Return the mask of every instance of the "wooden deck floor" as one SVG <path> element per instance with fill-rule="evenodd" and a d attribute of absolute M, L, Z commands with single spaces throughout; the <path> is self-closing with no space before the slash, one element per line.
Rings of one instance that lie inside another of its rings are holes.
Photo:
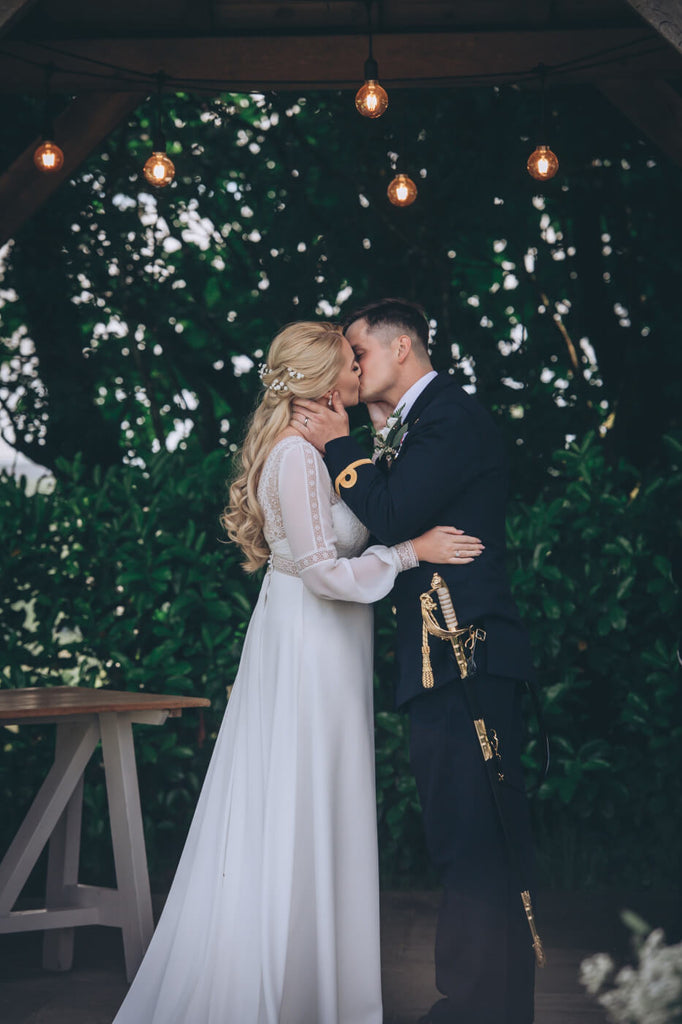
<path fill-rule="evenodd" d="M 40 934 L 0 936 L 0 1021 L 4 1024 L 110 1024 L 126 990 L 120 934 L 109 928 L 80 928 L 77 934 L 75 968 L 67 974 L 50 974 L 40 969 Z M 640 912 L 652 925 L 669 926 L 675 901 L 661 897 L 622 895 L 595 896 L 576 893 L 544 893 L 537 902 L 538 923 L 548 957 L 548 966 L 537 973 L 536 1024 L 604 1024 L 605 1019 L 599 1007 L 585 995 L 577 980 L 579 964 L 585 956 L 603 949 L 621 955 L 627 948 L 627 934 L 619 922 L 619 911 L 627 906 Z M 432 951 L 438 893 L 413 891 L 382 894 L 383 973 L 385 1024 L 414 1024 L 437 997 L 433 982 Z"/>
<path fill-rule="evenodd" d="M 438 894 L 429 892 L 386 893 L 382 908 L 384 1017 L 386 1024 L 413 1024 L 439 997 L 433 981 L 433 945 Z M 536 973 L 536 1024 L 602 1024 L 606 1019 L 599 1006 L 587 996 L 578 981 L 579 965 L 583 958 L 601 948 L 614 948 L 614 936 L 602 936 L 604 923 L 590 916 L 582 921 L 576 920 L 575 909 L 571 912 L 568 898 L 555 897 L 543 918 L 540 929 L 548 960 L 547 966 Z M 588 944 L 591 931 L 597 941 L 610 939 L 609 946 Z"/>

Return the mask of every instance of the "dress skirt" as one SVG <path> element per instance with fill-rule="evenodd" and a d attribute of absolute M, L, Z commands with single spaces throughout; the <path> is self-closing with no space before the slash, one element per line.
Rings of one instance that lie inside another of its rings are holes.
<path fill-rule="evenodd" d="M 114 1024 L 381 1024 L 378 861 L 377 852 L 372 691 L 372 606 L 320 598 L 308 590 L 299 578 L 269 568 L 247 632 L 239 669 L 174 882 L 145 958 Z"/>

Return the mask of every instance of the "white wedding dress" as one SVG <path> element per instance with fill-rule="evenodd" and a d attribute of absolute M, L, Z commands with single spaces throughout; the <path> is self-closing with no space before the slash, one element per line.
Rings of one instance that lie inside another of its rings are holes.
<path fill-rule="evenodd" d="M 290 436 L 275 445 L 265 465 L 258 491 L 271 559 L 246 636 L 238 673 L 171 891 L 148 950 L 114 1024 L 382 1024 L 372 690 L 372 603 L 390 591 L 397 572 L 417 564 L 411 544 L 370 548 L 357 558 L 368 540 L 367 531 L 334 493 L 324 461 L 304 439 Z"/>

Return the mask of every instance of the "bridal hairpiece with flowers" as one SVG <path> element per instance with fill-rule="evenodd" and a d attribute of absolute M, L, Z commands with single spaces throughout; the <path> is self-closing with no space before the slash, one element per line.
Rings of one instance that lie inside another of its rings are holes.
<path fill-rule="evenodd" d="M 266 389 L 275 393 L 280 393 L 289 391 L 288 383 L 285 379 L 275 378 L 265 386 Z M 305 375 L 291 367 L 285 367 L 289 379 L 301 380 L 305 379 Z M 260 379 L 264 384 L 264 378 L 271 372 L 271 368 L 264 363 L 260 363 L 258 370 Z"/>

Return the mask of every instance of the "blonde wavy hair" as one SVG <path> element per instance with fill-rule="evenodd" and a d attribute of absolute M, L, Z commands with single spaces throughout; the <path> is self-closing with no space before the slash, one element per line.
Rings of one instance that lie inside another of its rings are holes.
<path fill-rule="evenodd" d="M 219 519 L 230 539 L 240 547 L 246 557 L 242 565 L 247 572 L 254 572 L 265 564 L 270 554 L 263 532 L 264 516 L 257 498 L 257 491 L 264 464 L 276 438 L 290 424 L 292 403 L 295 398 L 318 399 L 334 386 L 342 366 L 344 337 L 339 327 L 331 323 L 302 321 L 288 325 L 274 338 L 261 371 L 261 378 L 265 390 L 251 418 L 241 450 L 237 457 L 236 474 L 229 489 L 229 503 Z"/>

